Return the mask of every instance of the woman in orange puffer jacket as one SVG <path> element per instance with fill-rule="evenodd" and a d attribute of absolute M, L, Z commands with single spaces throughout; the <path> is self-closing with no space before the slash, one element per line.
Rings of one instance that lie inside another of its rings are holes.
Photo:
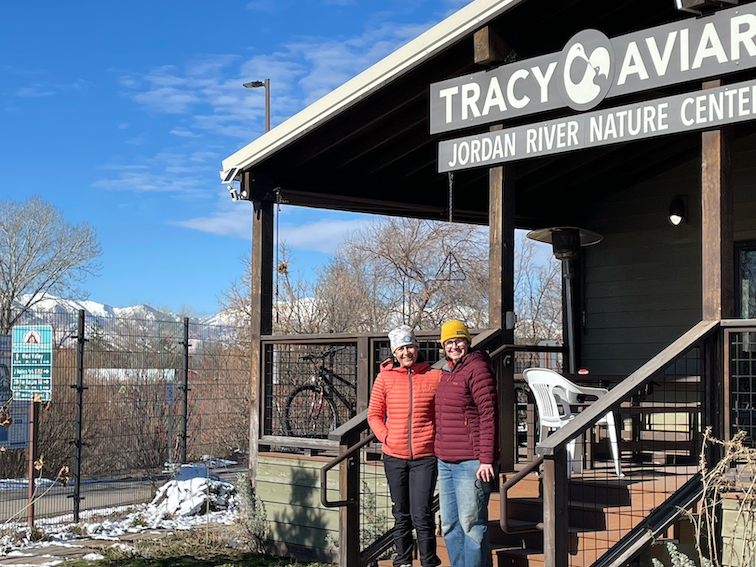
<path fill-rule="evenodd" d="M 436 553 L 432 499 L 437 477 L 437 463 L 434 453 L 434 401 L 436 389 L 441 377 L 441 371 L 432 369 L 427 362 L 419 360 L 419 345 L 412 329 L 406 325 L 389 332 L 390 347 L 400 366 L 380 371 L 373 386 L 368 412 L 368 423 L 382 445 L 384 465 L 393 504 L 392 510 L 395 520 L 394 542 L 398 551 L 393 563 L 395 567 L 411 566 L 413 543 L 412 530 L 414 524 L 422 567 L 432 567 L 442 564 Z"/>

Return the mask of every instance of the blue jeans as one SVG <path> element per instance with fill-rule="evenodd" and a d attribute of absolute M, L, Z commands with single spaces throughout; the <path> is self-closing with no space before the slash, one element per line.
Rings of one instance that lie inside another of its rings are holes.
<path fill-rule="evenodd" d="M 438 471 L 441 523 L 450 562 L 452 567 L 488 567 L 491 563 L 491 558 L 488 529 L 488 508 L 489 494 L 483 492 L 475 478 L 480 465 L 479 460 L 470 460 L 457 463 L 451 463 L 438 460 Z"/>

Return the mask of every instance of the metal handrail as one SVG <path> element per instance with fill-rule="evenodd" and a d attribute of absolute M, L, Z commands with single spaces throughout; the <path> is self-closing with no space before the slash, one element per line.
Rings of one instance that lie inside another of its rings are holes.
<path fill-rule="evenodd" d="M 712 335 L 720 326 L 720 321 L 701 321 L 685 333 L 654 357 L 613 388 L 609 392 L 580 413 L 566 425 L 539 443 L 536 447 L 536 453 L 543 456 L 552 456 L 557 452 L 564 449 L 570 441 L 592 426 L 610 411 L 617 407 L 627 398 L 650 382 L 657 373 L 661 371 L 683 355 L 694 346 Z"/>
<path fill-rule="evenodd" d="M 508 498 L 507 491 L 527 476 L 534 470 L 542 464 L 544 457 L 539 457 L 530 463 L 524 468 L 500 486 L 500 526 L 505 533 L 512 534 L 516 534 L 529 533 L 535 530 L 543 530 L 543 524 L 539 523 L 532 526 L 517 528 L 510 528 L 508 520 Z"/>
<path fill-rule="evenodd" d="M 329 501 L 327 495 L 327 474 L 331 469 L 345 460 L 352 457 L 356 453 L 365 446 L 377 439 L 374 433 L 371 434 L 348 450 L 332 460 L 321 468 L 321 502 L 324 507 L 338 507 L 358 504 L 356 500 L 349 500 Z"/>

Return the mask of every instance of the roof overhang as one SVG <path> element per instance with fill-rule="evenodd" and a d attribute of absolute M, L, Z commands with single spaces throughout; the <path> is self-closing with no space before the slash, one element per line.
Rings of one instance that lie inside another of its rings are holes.
<path fill-rule="evenodd" d="M 222 179 L 240 179 L 251 200 L 271 199 L 277 189 L 285 203 L 319 208 L 442 220 L 449 218 L 449 177 L 437 169 L 438 143 L 442 140 L 487 132 L 490 125 L 468 128 L 462 133 L 431 134 L 429 124 L 430 84 L 485 69 L 474 62 L 473 34 L 486 25 L 502 37 L 512 58 L 519 60 L 559 51 L 576 32 L 593 27 L 611 38 L 693 16 L 676 10 L 673 0 L 503 0 L 477 0 L 223 161 Z M 525 228 L 565 225 L 582 226 L 586 206 L 700 155 L 700 133 L 693 132 L 527 159 L 506 165 L 506 175 L 515 176 L 517 227 Z M 454 221 L 486 224 L 488 220 L 488 167 L 455 172 L 452 185 Z M 689 82 L 604 101 L 599 109 L 701 89 L 701 82 Z M 571 115 L 567 108 L 507 121 L 507 127 Z M 755 132 L 754 120 L 736 127 L 736 136 Z M 733 82 L 756 76 L 753 70 L 726 77 Z"/>

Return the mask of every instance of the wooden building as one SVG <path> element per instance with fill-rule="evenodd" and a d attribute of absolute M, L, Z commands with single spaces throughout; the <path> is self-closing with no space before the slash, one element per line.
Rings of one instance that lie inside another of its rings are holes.
<path fill-rule="evenodd" d="M 221 176 L 243 200 L 251 200 L 255 209 L 253 252 L 255 267 L 252 388 L 257 407 L 252 410 L 251 468 L 256 471 L 258 445 L 283 442 L 265 427 L 265 346 L 284 339 L 272 337 L 273 210 L 278 195 L 294 205 L 441 220 L 448 219 L 449 171 L 454 171 L 453 220 L 490 226 L 491 330 L 482 341 L 496 359 L 501 398 L 503 471 L 522 469 L 516 434 L 515 349 L 512 325 L 514 229 L 575 228 L 604 237 L 598 244 L 573 250 L 579 256 L 565 261 L 568 310 L 564 370 L 586 369 L 614 388 L 536 449 L 543 461 L 542 514 L 528 532 L 544 530 L 540 551 L 497 555 L 500 565 L 526 565 L 533 557 L 547 565 L 619 565 L 632 560 L 651 543 L 637 526 L 646 525 L 655 538 L 670 528 L 684 541 L 678 516 L 656 520 L 651 508 L 662 509 L 670 497 L 690 508 L 700 495 L 692 470 L 706 425 L 725 439 L 738 427 L 751 434 L 751 390 L 756 391 L 756 367 L 751 371 L 751 318 L 756 307 L 756 121 L 756 3 L 733 0 L 477 0 L 225 160 Z M 603 486 L 621 486 L 633 502 L 633 487 L 662 496 L 641 511 L 607 503 L 600 546 L 578 524 L 573 501 L 581 490 L 566 473 L 566 445 L 571 438 L 594 435 L 595 423 L 610 409 L 620 414 L 624 479 L 602 478 Z M 358 338 L 356 413 L 365 408 L 370 377 L 367 337 Z M 599 94 L 569 90 L 582 83 L 569 55 L 578 44 L 588 53 L 580 73 L 596 71 Z M 343 540 L 338 553 L 342 565 L 368 564 L 364 548 Z M 661 469 L 678 480 L 662 490 L 647 484 Z M 331 434 L 331 444 L 302 442 L 299 447 L 347 447 L 346 437 Z M 341 534 L 355 518 L 354 505 L 340 509 Z M 342 472 L 342 499 L 354 487 Z M 677 225 L 670 222 L 671 211 L 682 217 Z"/>

